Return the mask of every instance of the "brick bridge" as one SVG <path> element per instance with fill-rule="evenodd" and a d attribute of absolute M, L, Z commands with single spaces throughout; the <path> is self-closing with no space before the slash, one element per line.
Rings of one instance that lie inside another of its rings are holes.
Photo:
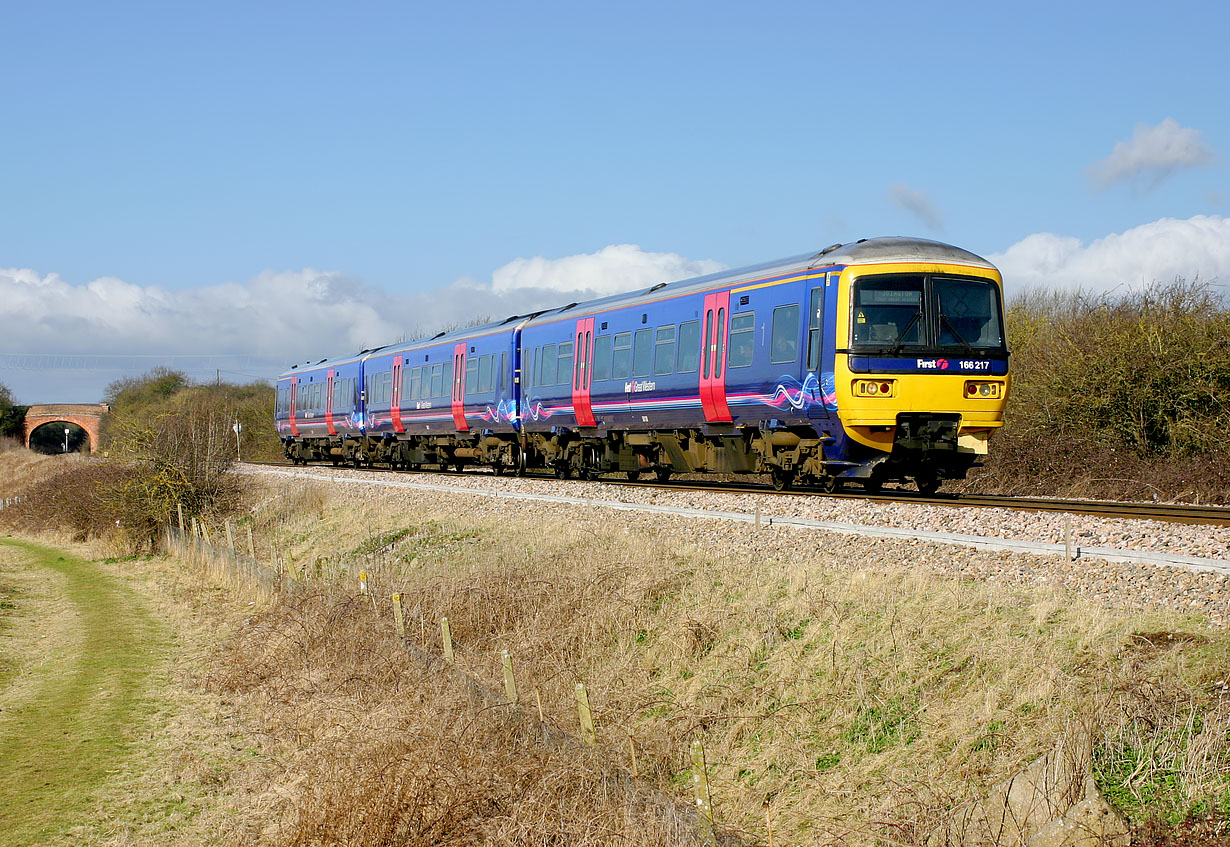
<path fill-rule="evenodd" d="M 87 433 L 90 454 L 96 452 L 100 435 L 101 418 L 111 411 L 108 404 L 51 404 L 30 406 L 25 417 L 25 444 L 28 449 L 34 431 L 45 425 L 69 423 L 79 426 Z"/>

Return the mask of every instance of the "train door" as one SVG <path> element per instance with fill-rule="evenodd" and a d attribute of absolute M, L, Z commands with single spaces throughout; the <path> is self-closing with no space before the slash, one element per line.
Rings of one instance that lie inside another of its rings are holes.
<path fill-rule="evenodd" d="M 292 435 L 297 437 L 299 434 L 298 425 L 296 419 L 297 395 L 298 377 L 294 377 L 290 381 L 289 416 L 289 422 Z"/>
<path fill-rule="evenodd" d="M 400 433 L 405 432 L 401 414 L 403 381 L 404 356 L 397 356 L 393 358 L 392 371 L 391 398 L 391 414 L 395 432 Z"/>
<path fill-rule="evenodd" d="M 702 314 L 701 355 L 699 374 L 699 390 L 706 421 L 712 423 L 727 423 L 732 421 L 726 397 L 726 375 L 727 343 L 729 327 L 729 291 L 705 295 Z"/>
<path fill-rule="evenodd" d="M 575 335 L 572 400 L 578 426 L 592 427 L 597 425 L 592 409 L 591 391 L 592 383 L 594 317 L 577 320 Z"/>
<path fill-rule="evenodd" d="M 826 274 L 818 274 L 808 278 L 804 296 L 809 309 L 806 313 L 806 353 L 804 377 L 805 388 L 813 395 L 814 402 L 810 403 L 807 408 L 808 418 L 823 418 L 829 416 L 823 400 L 825 393 L 822 363 L 826 361 L 825 334 L 825 316 L 830 312 L 826 307 Z M 830 349 L 828 354 L 830 359 L 832 354 Z"/>
<path fill-rule="evenodd" d="M 464 405 L 465 389 L 466 355 L 466 344 L 462 342 L 455 345 L 453 362 L 452 397 L 452 413 L 456 429 L 460 431 L 468 431 L 468 425 L 466 421 Z"/>
<path fill-rule="evenodd" d="M 336 429 L 334 421 L 334 395 L 335 377 L 336 371 L 331 368 L 327 373 L 326 393 L 325 402 L 325 419 L 328 433 L 331 435 L 336 435 Z"/>

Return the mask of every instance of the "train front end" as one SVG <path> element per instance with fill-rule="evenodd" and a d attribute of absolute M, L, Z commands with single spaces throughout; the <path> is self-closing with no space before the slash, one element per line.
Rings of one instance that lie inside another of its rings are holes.
<path fill-rule="evenodd" d="M 834 370 L 837 406 L 852 462 L 851 475 L 861 477 L 872 488 L 885 481 L 913 480 L 921 492 L 933 493 L 945 479 L 960 479 L 987 454 L 989 437 L 1002 423 L 1009 387 L 1008 350 L 1004 330 L 1002 280 L 999 271 L 984 259 L 961 249 L 927 240 L 877 240 L 874 255 L 853 256 L 841 274 L 835 332 L 839 341 Z"/>

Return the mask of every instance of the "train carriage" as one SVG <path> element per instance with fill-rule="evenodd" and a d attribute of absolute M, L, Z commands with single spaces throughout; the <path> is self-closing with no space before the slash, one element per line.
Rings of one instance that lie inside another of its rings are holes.
<path fill-rule="evenodd" d="M 280 378 L 277 422 L 291 458 L 451 467 L 480 463 L 498 471 L 548 467 L 561 476 L 624 473 L 769 473 L 779 489 L 801 479 L 830 489 L 850 479 L 873 491 L 886 480 L 914 480 L 922 491 L 933 492 L 944 479 L 960 478 L 986 453 L 989 436 L 1001 423 L 1008 387 L 1008 353 L 1003 333 L 1002 282 L 995 266 L 966 250 L 919 238 L 876 238 L 744 269 L 675 282 L 374 351 L 337 363 L 323 362 Z M 350 380 L 361 389 L 350 416 L 296 402 L 318 403 L 333 390 L 315 387 L 321 378 Z"/>

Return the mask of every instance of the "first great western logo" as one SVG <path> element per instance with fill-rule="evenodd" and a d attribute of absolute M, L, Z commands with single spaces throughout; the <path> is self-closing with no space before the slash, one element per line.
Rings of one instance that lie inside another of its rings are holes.
<path fill-rule="evenodd" d="M 941 358 L 939 359 L 916 359 L 916 366 L 922 370 L 947 370 L 949 367 L 949 360 Z"/>

